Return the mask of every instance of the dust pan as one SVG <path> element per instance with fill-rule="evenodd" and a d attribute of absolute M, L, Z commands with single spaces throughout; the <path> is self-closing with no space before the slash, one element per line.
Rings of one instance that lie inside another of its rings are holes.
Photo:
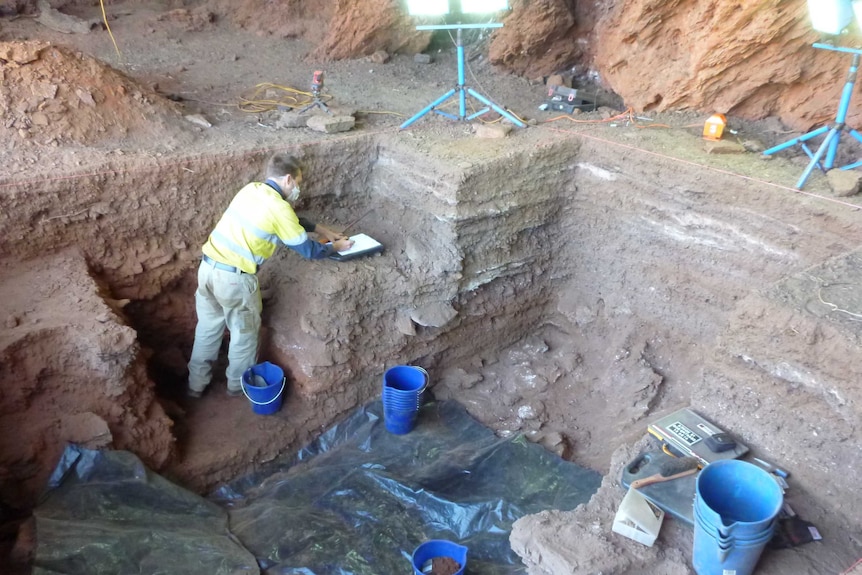
<path fill-rule="evenodd" d="M 660 509 L 651 503 L 635 489 L 629 489 L 622 501 L 614 520 L 612 531 L 651 547 L 656 540 L 664 518 L 664 511 Z"/>

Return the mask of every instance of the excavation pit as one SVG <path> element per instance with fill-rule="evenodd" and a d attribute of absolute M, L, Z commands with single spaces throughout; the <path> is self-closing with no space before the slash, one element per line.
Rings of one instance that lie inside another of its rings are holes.
<path fill-rule="evenodd" d="M 290 377 L 283 410 L 264 419 L 225 394 L 223 376 L 198 401 L 184 398 L 185 370 L 194 328 L 193 291 L 200 244 L 236 189 L 255 175 L 264 153 L 172 160 L 190 169 L 131 169 L 40 183 L 40 198 L 69 197 L 65 210 L 110 198 L 112 191 L 133 178 L 144 192 L 94 216 L 48 216 L 38 202 L 20 203 L 17 221 L 36 222 L 40 233 L 7 242 L 3 291 L 8 308 L 3 339 L 3 388 L 19 390 L 3 396 L 4 426 L 15 426 L 26 442 L 6 440 L 6 467 L 21 489 L 5 492 L 5 504 L 34 502 L 65 441 L 130 450 L 174 482 L 200 493 L 302 447 L 357 406 L 379 396 L 382 373 L 395 364 L 418 364 L 429 370 L 433 395 L 461 402 L 475 418 L 502 435 L 523 433 L 562 456 L 602 472 L 616 473 L 653 418 L 687 404 L 793 470 L 805 514 L 831 539 L 859 512 L 851 475 L 834 472 L 859 463 L 841 447 L 857 433 L 849 423 L 824 427 L 820 422 L 848 414 L 857 390 L 842 374 L 856 373 L 855 323 L 811 302 L 818 284 L 805 279 L 818 264 L 830 283 L 851 282 L 856 275 L 852 215 L 844 210 L 787 201 L 787 194 L 718 174 L 705 181 L 700 168 L 631 154 L 621 167 L 617 148 L 591 139 L 533 129 L 492 144 L 449 130 L 449 140 L 417 138 L 409 133 L 300 145 L 308 175 L 306 214 L 323 222 L 346 223 L 365 213 L 360 226 L 386 245 L 383 254 L 348 262 L 306 261 L 284 248 L 260 271 L 265 307 L 263 357 L 283 367 Z M 60 237 L 78 245 L 78 251 L 43 256 Z M 794 405 L 794 428 L 813 430 L 806 438 L 787 431 L 787 405 Z M 608 522 L 613 512 L 613 485 L 602 491 Z M 702 181 L 699 190 L 666 183 L 671 174 L 675 182 Z M 778 553 L 764 558 L 763 565 L 784 568 Z M 827 217 L 840 235 L 812 225 Z"/>
<path fill-rule="evenodd" d="M 237 96 L 277 71 L 285 84 L 305 86 L 313 68 L 299 65 L 306 46 L 232 30 L 218 36 L 182 28 L 174 37 L 145 10 L 128 16 L 155 28 L 155 38 L 116 21 L 135 82 L 87 58 L 113 59 L 112 47 L 97 35 L 53 38 L 80 44 L 82 51 L 4 44 L 5 88 L 21 97 L 8 107 L 0 179 L 0 429 L 0 494 L 6 547 L 18 538 L 17 557 L 27 553 L 27 517 L 66 443 L 131 451 L 153 470 L 200 494 L 302 448 L 357 407 L 379 395 L 382 375 L 391 365 L 414 364 L 429 369 L 433 396 L 462 403 L 470 414 L 501 436 L 521 433 L 557 454 L 605 474 L 603 485 L 587 505 L 572 512 L 544 511 L 516 523 L 510 543 L 528 567 L 553 572 L 689 573 L 691 532 L 669 520 L 651 552 L 610 534 L 611 521 L 623 494 L 618 482 L 620 468 L 643 448 L 647 423 L 686 405 L 739 436 L 758 454 L 791 470 L 790 502 L 823 533 L 824 542 L 764 555 L 757 573 L 841 573 L 862 554 L 856 522 L 862 510 L 854 479 L 860 466 L 859 312 L 860 231 L 857 198 L 835 198 L 816 174 L 802 195 L 790 189 L 804 166 L 784 157 L 767 162 L 731 141 L 721 148 L 703 145 L 698 129 L 649 130 L 633 117 L 603 111 L 581 117 L 588 123 L 544 122 L 498 140 L 476 138 L 471 125 L 429 116 L 404 132 L 386 110 L 414 113 L 453 79 L 454 57 L 441 53 L 430 67 L 398 55 L 386 66 L 356 60 L 331 63 L 326 72 L 336 102 L 364 107 L 355 130 L 339 136 L 277 126 L 278 114 L 244 114 L 234 109 Z M 356 225 L 385 244 L 384 254 L 350 262 L 307 262 L 283 247 L 260 271 L 265 303 L 263 356 L 290 374 L 284 408 L 264 419 L 227 394 L 220 378 L 195 402 L 183 396 L 194 322 L 193 297 L 201 245 L 235 191 L 259 174 L 269 152 L 296 151 L 307 165 L 303 213 L 326 223 Z M 546 87 L 484 71 L 473 61 L 484 88 L 518 111 L 533 111 Z M 656 126 L 701 124 L 706 115 L 650 114 Z M 3 27 L 32 35 L 32 21 L 23 17 Z M 185 112 L 206 114 L 211 129 L 185 120 Z M 168 75 L 164 63 L 183 62 Z"/>

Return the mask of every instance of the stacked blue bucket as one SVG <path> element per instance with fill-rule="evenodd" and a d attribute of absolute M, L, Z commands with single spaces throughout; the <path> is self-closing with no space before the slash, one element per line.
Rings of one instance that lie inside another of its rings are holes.
<path fill-rule="evenodd" d="M 771 475 L 753 464 L 736 460 L 720 460 L 707 465 L 697 477 L 694 507 L 695 526 L 692 558 L 694 569 L 698 575 L 751 575 L 765 547 L 774 534 L 777 516 L 783 504 L 783 492 Z"/>
<path fill-rule="evenodd" d="M 428 374 L 422 367 L 408 366 L 396 366 L 389 369 L 384 373 L 382 398 L 383 402 L 385 427 L 391 433 L 399 435 L 407 434 L 414 428 L 421 402 L 421 396 L 427 385 L 428 379 Z"/>

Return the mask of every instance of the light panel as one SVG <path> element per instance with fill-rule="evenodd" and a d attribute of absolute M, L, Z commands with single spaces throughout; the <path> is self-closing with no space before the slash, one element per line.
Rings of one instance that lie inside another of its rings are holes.
<path fill-rule="evenodd" d="M 461 10 L 463 13 L 480 14 L 486 14 L 496 12 L 509 9 L 508 0 L 461 0 Z"/>
<path fill-rule="evenodd" d="M 444 15 L 449 13 L 449 0 L 407 0 L 407 6 L 408 14 L 416 16 L 425 16 Z"/>
<path fill-rule="evenodd" d="M 808 8 L 813 28 L 818 31 L 827 34 L 836 35 L 841 33 L 850 23 L 853 17 L 853 11 L 854 7 L 851 6 L 851 0 L 808 0 Z"/>

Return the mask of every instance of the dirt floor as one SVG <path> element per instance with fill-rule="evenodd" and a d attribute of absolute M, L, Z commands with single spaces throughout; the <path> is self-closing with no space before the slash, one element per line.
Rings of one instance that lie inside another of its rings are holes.
<path fill-rule="evenodd" d="M 545 85 L 494 71 L 478 48 L 469 51 L 467 83 L 531 123 L 499 140 L 474 133 L 502 124 L 456 123 L 430 114 L 401 132 L 399 124 L 454 86 L 457 69 L 452 49 L 436 50 L 429 65 L 396 54 L 386 64 L 368 59 L 326 63 L 309 60 L 307 43 L 254 33 L 156 2 L 126 10 L 115 3 L 111 27 L 120 55 L 104 30 L 63 35 L 32 18 L 0 19 L 0 45 L 4 147 L 0 152 L 0 302 L 0 478 L 5 542 L 15 568 L 25 573 L 30 557 L 26 519 L 65 441 L 132 450 L 161 474 L 199 493 L 300 447 L 356 406 L 378 395 L 381 375 L 391 365 L 416 364 L 429 369 L 434 396 L 459 400 L 478 419 L 501 434 L 522 433 L 561 455 L 608 475 L 593 502 L 572 512 L 551 511 L 519 521 L 511 540 L 530 573 L 691 574 L 691 529 L 669 518 L 655 547 L 648 549 L 609 531 L 621 498 L 620 469 L 644 447 L 647 423 L 688 405 L 741 438 L 757 454 L 792 470 L 788 501 L 822 531 L 824 541 L 766 554 L 757 573 L 840 574 L 862 556 L 862 501 L 854 482 L 862 464 L 859 320 L 862 316 L 860 198 L 837 196 L 825 177 L 815 173 L 802 193 L 792 188 L 808 161 L 798 148 L 767 159 L 757 152 L 796 136 L 772 119 L 754 123 L 732 118 L 723 143 L 708 143 L 699 136 L 707 115 L 686 112 L 638 116 L 598 89 L 601 110 L 567 117 L 539 110 Z M 304 213 L 339 228 L 351 222 L 386 245 L 385 254 L 348 263 L 306 262 L 284 248 L 262 269 L 265 358 L 286 368 L 291 386 L 280 414 L 264 418 L 252 413 L 247 401 L 226 396 L 222 376 L 196 401 L 184 397 L 185 367 L 193 339 L 195 272 L 201 244 L 234 192 L 258 175 L 268 152 L 286 149 L 299 153 L 305 162 Z M 336 135 L 285 126 L 298 116 L 278 109 L 305 99 L 281 87 L 307 91 L 314 70 L 323 68 L 328 103 L 337 115 L 356 114 L 356 128 Z M 98 19 L 98 6 L 74 13 L 83 20 Z M 859 153 L 848 143 L 841 158 Z"/>

